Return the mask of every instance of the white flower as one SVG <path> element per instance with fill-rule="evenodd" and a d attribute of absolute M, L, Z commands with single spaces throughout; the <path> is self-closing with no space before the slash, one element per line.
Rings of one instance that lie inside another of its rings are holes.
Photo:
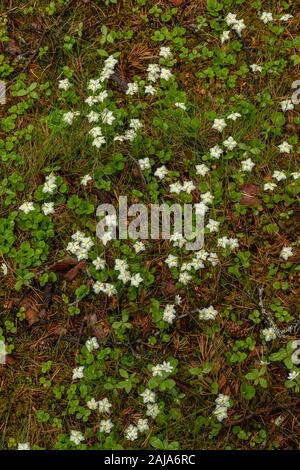
<path fill-rule="evenodd" d="M 155 403 L 151 404 L 150 402 L 148 405 L 147 403 L 147 408 L 146 415 L 152 418 L 153 419 L 155 419 L 160 412 L 160 410 L 157 404 Z"/>
<path fill-rule="evenodd" d="M 261 66 L 257 64 L 251 64 L 250 67 L 253 72 L 262 72 L 262 66 Z"/>
<path fill-rule="evenodd" d="M 231 151 L 232 150 L 237 146 L 237 142 L 234 140 L 232 136 L 228 137 L 223 143 L 223 144 L 227 149 Z"/>
<path fill-rule="evenodd" d="M 72 430 L 71 429 L 70 437 L 70 441 L 74 443 L 75 445 L 79 445 L 83 440 L 84 442 L 84 437 L 82 433 L 80 431 Z"/>
<path fill-rule="evenodd" d="M 238 240 L 233 238 L 229 238 L 225 236 L 220 238 L 219 238 L 217 242 L 217 246 L 225 249 L 228 248 L 229 248 L 232 250 L 238 248 L 239 244 L 238 245 Z"/>
<path fill-rule="evenodd" d="M 32 202 L 26 202 L 22 204 L 19 208 L 19 210 L 23 211 L 26 214 L 31 213 L 29 212 L 34 211 L 34 203 Z"/>
<path fill-rule="evenodd" d="M 226 41 L 228 41 L 230 37 L 230 30 L 226 30 L 221 34 L 220 39 L 222 44 Z"/>
<path fill-rule="evenodd" d="M 164 165 L 160 167 L 156 169 L 156 170 L 154 174 L 154 176 L 158 177 L 161 180 L 165 178 L 165 176 L 168 174 L 168 170 L 167 169 Z"/>
<path fill-rule="evenodd" d="M 208 167 L 204 164 L 199 164 L 201 165 L 196 165 L 196 171 L 197 175 L 204 176 L 210 171 Z"/>
<path fill-rule="evenodd" d="M 174 321 L 176 317 L 176 313 L 175 306 L 171 304 L 167 304 L 164 310 L 163 317 L 163 321 L 168 322 L 166 323 L 172 324 Z"/>
<path fill-rule="evenodd" d="M 212 305 L 208 307 L 200 310 L 199 311 L 199 319 L 202 320 L 214 320 L 218 314 L 218 312 Z"/>
<path fill-rule="evenodd" d="M 133 246 L 134 249 L 136 253 L 141 253 L 139 252 L 145 251 L 145 246 L 143 242 L 137 241 Z"/>
<path fill-rule="evenodd" d="M 295 109 L 294 108 L 294 105 L 292 101 L 293 100 L 288 99 L 286 100 L 281 101 L 281 107 L 284 112 L 291 110 Z"/>
<path fill-rule="evenodd" d="M 127 429 L 125 431 L 125 438 L 128 440 L 133 441 L 137 439 L 138 435 L 138 429 L 137 427 L 133 425 L 129 425 Z"/>
<path fill-rule="evenodd" d="M 227 407 L 225 406 L 217 406 L 213 412 L 213 414 L 217 419 L 220 422 L 227 418 L 228 416 L 227 411 Z"/>
<path fill-rule="evenodd" d="M 139 89 L 138 90 L 138 85 L 136 83 L 132 82 L 133 83 L 128 83 L 127 89 L 126 92 L 127 95 L 131 95 L 131 96 L 137 93 L 138 93 Z"/>
<path fill-rule="evenodd" d="M 88 182 L 92 180 L 92 177 L 88 174 L 86 174 L 81 180 L 80 184 L 84 186 L 87 186 Z"/>
<path fill-rule="evenodd" d="M 293 18 L 293 15 L 289 14 L 285 14 L 281 16 L 279 20 L 282 21 L 288 21 Z"/>
<path fill-rule="evenodd" d="M 160 78 L 163 79 L 167 81 L 172 77 L 172 74 L 170 70 L 165 68 L 161 68 L 160 74 Z"/>
<path fill-rule="evenodd" d="M 267 24 L 268 22 L 272 22 L 273 20 L 273 16 L 271 12 L 262 12 L 261 17 L 260 15 L 260 20 L 264 22 L 263 23 Z"/>
<path fill-rule="evenodd" d="M 170 268 L 179 266 L 178 265 L 178 258 L 175 256 L 171 254 L 166 258 L 165 262 L 168 266 Z"/>
<path fill-rule="evenodd" d="M 287 142 L 285 141 L 281 143 L 278 147 L 278 148 L 281 154 L 282 153 L 291 153 L 291 152 L 293 148 L 294 147 Z"/>
<path fill-rule="evenodd" d="M 300 172 L 292 172 L 291 175 L 293 178 L 294 179 L 299 179 L 300 177 Z"/>
<path fill-rule="evenodd" d="M 151 391 L 151 390 L 146 388 L 140 395 L 143 399 L 144 404 L 151 403 L 155 403 L 156 399 L 156 396 L 155 392 Z"/>
<path fill-rule="evenodd" d="M 251 159 L 252 158 L 248 158 L 248 159 L 242 161 L 241 164 L 242 171 L 247 172 L 251 172 L 255 164 Z"/>
<path fill-rule="evenodd" d="M 106 396 L 105 398 L 104 398 L 98 402 L 98 408 L 100 413 L 109 413 L 112 406 L 112 405 L 107 398 Z"/>
<path fill-rule="evenodd" d="M 96 270 L 101 270 L 105 268 L 105 260 L 103 258 L 99 257 L 98 257 L 94 260 L 93 260 L 92 264 L 94 265 Z"/>
<path fill-rule="evenodd" d="M 228 408 L 230 405 L 230 397 L 228 395 L 220 394 L 219 394 L 215 401 L 216 404 L 220 406 L 223 406 Z"/>
<path fill-rule="evenodd" d="M 196 213 L 196 214 L 200 214 L 200 215 L 204 216 L 209 209 L 209 208 L 203 201 L 199 203 L 197 203 L 194 205 Z"/>
<path fill-rule="evenodd" d="M 227 116 L 227 119 L 234 121 L 236 121 L 240 116 L 241 118 L 241 114 L 237 112 L 233 113 Z"/>
<path fill-rule="evenodd" d="M 246 27 L 245 23 L 243 19 L 237 21 L 233 24 L 232 29 L 235 30 L 240 37 L 242 32 Z"/>
<path fill-rule="evenodd" d="M 152 168 L 151 167 L 150 161 L 148 157 L 143 158 L 145 159 L 139 159 L 138 162 L 142 171 Z"/>
<path fill-rule="evenodd" d="M 148 420 L 146 419 L 139 419 L 137 422 L 137 427 L 138 431 L 142 433 L 148 430 L 149 429 Z"/>
<path fill-rule="evenodd" d="M 275 329 L 273 327 L 269 327 L 269 328 L 264 329 L 263 328 L 262 333 L 264 337 L 265 341 L 269 342 L 270 341 L 276 339 L 277 335 Z"/>
<path fill-rule="evenodd" d="M 209 223 L 206 226 L 206 227 L 209 231 L 209 232 L 213 233 L 211 232 L 218 232 L 220 224 L 221 223 L 217 221 L 212 219 L 209 219 Z"/>
<path fill-rule="evenodd" d="M 171 57 L 172 57 L 172 53 L 169 47 L 164 47 L 162 46 L 159 53 L 160 57 L 167 59 Z"/>
<path fill-rule="evenodd" d="M 278 181 L 285 180 L 287 178 L 285 173 L 282 171 L 276 171 L 278 170 L 274 171 L 272 177 L 276 179 Z"/>
<path fill-rule="evenodd" d="M 136 131 L 142 128 L 143 126 L 143 122 L 142 124 L 141 120 L 134 118 L 136 119 L 131 119 L 129 125 L 129 127 L 135 130 Z"/>
<path fill-rule="evenodd" d="M 94 138 L 101 136 L 102 136 L 102 131 L 101 127 L 97 126 L 95 127 L 93 127 L 89 132 L 90 135 Z"/>
<path fill-rule="evenodd" d="M 213 266 L 217 266 L 219 264 L 219 260 L 217 254 L 212 252 L 211 254 L 210 252 L 208 259 L 207 259 L 212 265 Z"/>
<path fill-rule="evenodd" d="M 234 24 L 238 21 L 237 18 L 236 14 L 228 13 L 226 17 L 225 16 L 225 20 L 228 26 L 230 26 Z"/>
<path fill-rule="evenodd" d="M 102 86 L 100 80 L 101 79 L 90 79 L 88 84 L 87 89 L 93 92 L 94 93 L 99 90 Z"/>
<path fill-rule="evenodd" d="M 156 91 L 155 87 L 154 87 L 151 85 L 146 85 L 145 88 L 145 93 L 153 96 L 156 95 L 157 92 Z"/>
<path fill-rule="evenodd" d="M 181 183 L 179 182 L 174 183 L 170 184 L 169 188 L 170 192 L 171 193 L 176 194 L 180 194 L 180 193 L 183 189 Z"/>
<path fill-rule="evenodd" d="M 66 91 L 71 87 L 71 84 L 67 77 L 66 79 L 59 80 L 58 84 L 58 88 L 63 90 Z"/>
<path fill-rule="evenodd" d="M 264 190 L 266 191 L 270 190 L 268 191 L 272 191 L 278 186 L 276 185 L 278 184 L 274 183 L 268 182 L 270 183 L 265 183 L 264 186 Z"/>
<path fill-rule="evenodd" d="M 173 246 L 181 248 L 185 245 L 186 241 L 182 234 L 177 232 L 171 235 L 170 240 L 172 243 L 173 241 Z"/>
<path fill-rule="evenodd" d="M 287 259 L 293 256 L 293 252 L 291 247 L 287 246 L 288 247 L 283 247 L 280 253 L 280 257 L 286 261 L 289 260 Z"/>
<path fill-rule="evenodd" d="M 182 297 L 181 299 L 180 295 L 176 295 L 175 298 L 175 303 L 176 305 L 180 305 L 182 302 Z"/>
<path fill-rule="evenodd" d="M 181 272 L 178 281 L 184 285 L 187 285 L 188 283 L 192 278 L 192 276 L 187 272 Z"/>
<path fill-rule="evenodd" d="M 18 443 L 18 445 L 17 450 L 21 450 L 22 451 L 26 450 L 30 450 L 30 445 L 27 441 L 26 443 Z"/>
<path fill-rule="evenodd" d="M 90 111 L 90 112 L 87 116 L 88 122 L 91 123 L 97 122 L 99 119 L 99 115 L 100 117 L 99 113 L 98 113 L 94 111 Z"/>
<path fill-rule="evenodd" d="M 112 124 L 115 119 L 114 115 L 113 115 L 112 111 L 111 111 L 106 108 L 102 111 L 101 116 L 101 117 L 103 124 L 112 125 Z"/>
<path fill-rule="evenodd" d="M 84 366 L 80 366 L 78 367 L 73 369 L 72 381 L 73 380 L 80 379 L 84 377 Z"/>
<path fill-rule="evenodd" d="M 217 145 L 211 148 L 210 149 L 210 156 L 213 158 L 219 159 L 223 152 L 223 150 L 218 146 L 220 145 Z"/>
<path fill-rule="evenodd" d="M 96 410 L 98 407 L 98 402 L 93 398 L 91 398 L 87 403 L 87 407 L 91 410 Z"/>
<path fill-rule="evenodd" d="M 156 82 L 159 76 L 160 72 L 160 68 L 158 64 L 149 64 L 147 69 L 148 75 L 148 80 L 152 82 Z"/>
<path fill-rule="evenodd" d="M 210 193 L 212 192 L 208 191 L 207 192 L 200 195 L 200 197 L 204 204 L 211 204 L 213 202 L 214 196 Z"/>
<path fill-rule="evenodd" d="M 163 361 L 163 363 L 152 367 L 152 375 L 155 376 L 162 376 L 163 374 L 163 372 L 170 373 L 173 371 L 174 367 L 167 361 Z"/>
<path fill-rule="evenodd" d="M 196 189 L 196 188 L 192 181 L 184 181 L 183 185 L 182 186 L 182 191 L 187 193 L 188 194 L 192 194 L 190 193 Z"/>
<path fill-rule="evenodd" d="M 6 264 L 4 263 L 2 263 L 1 266 L 1 270 L 4 276 L 6 276 L 8 272 L 8 269 Z"/>
<path fill-rule="evenodd" d="M 225 119 L 221 118 L 223 119 L 214 119 L 213 125 L 212 128 L 220 132 L 222 132 L 227 126 Z"/>
<path fill-rule="evenodd" d="M 41 208 L 44 214 L 45 215 L 49 215 L 53 213 L 54 213 L 54 203 L 52 202 L 47 202 L 42 205 L 42 208 Z"/>
<path fill-rule="evenodd" d="M 288 380 L 295 380 L 299 375 L 299 371 L 293 371 L 289 373 L 288 376 Z"/>
<path fill-rule="evenodd" d="M 56 188 L 57 188 L 56 182 L 56 178 L 53 174 L 49 174 L 51 175 L 46 176 L 45 180 L 46 180 L 43 186 L 42 191 L 44 193 L 53 193 Z"/>
<path fill-rule="evenodd" d="M 102 145 L 106 143 L 106 141 L 104 137 L 105 136 L 101 136 L 97 137 L 93 140 L 92 145 L 96 147 L 96 148 L 100 148 Z"/>
<path fill-rule="evenodd" d="M 62 118 L 64 122 L 70 125 L 73 123 L 74 118 L 80 115 L 80 112 L 74 112 L 70 111 L 63 114 L 63 118 Z"/>
<path fill-rule="evenodd" d="M 143 283 L 143 279 L 139 273 L 138 273 L 133 276 L 132 275 L 130 280 L 131 286 L 137 287 L 139 286 L 142 281 Z"/>
<path fill-rule="evenodd" d="M 101 420 L 100 422 L 99 431 L 103 433 L 108 434 L 110 433 L 114 425 L 113 424 L 110 418 L 105 420 Z"/>
<path fill-rule="evenodd" d="M 93 286 L 93 289 L 96 294 L 100 293 L 101 292 L 107 295 L 110 297 L 116 294 L 117 292 L 113 284 L 107 283 L 103 283 L 99 281 L 96 281 Z"/>
<path fill-rule="evenodd" d="M 182 110 L 186 111 L 187 109 L 186 105 L 182 102 L 175 102 L 175 106 L 178 108 L 182 109 Z"/>
<path fill-rule="evenodd" d="M 92 337 L 86 341 L 85 345 L 88 351 L 91 352 L 98 349 L 99 348 L 99 344 L 96 337 Z"/>

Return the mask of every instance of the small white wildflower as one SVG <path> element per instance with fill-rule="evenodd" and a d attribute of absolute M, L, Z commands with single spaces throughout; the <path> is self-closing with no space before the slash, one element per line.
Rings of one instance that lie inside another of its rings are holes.
<path fill-rule="evenodd" d="M 133 441 L 137 439 L 138 435 L 138 429 L 137 427 L 133 425 L 129 425 L 127 429 L 125 431 L 125 438 L 128 440 Z"/>
<path fill-rule="evenodd" d="M 286 261 L 289 260 L 287 259 L 293 256 L 293 254 L 292 247 L 288 246 L 287 247 L 283 247 L 280 253 L 280 257 Z"/>
<path fill-rule="evenodd" d="M 89 338 L 86 342 L 85 345 L 88 351 L 91 352 L 98 349 L 99 348 L 99 344 L 96 337 L 91 337 L 93 338 Z"/>
<path fill-rule="evenodd" d="M 221 118 L 222 119 L 214 119 L 213 126 L 211 127 L 219 132 L 222 132 L 227 126 L 225 119 Z"/>
<path fill-rule="evenodd" d="M 292 380 L 292 381 L 296 379 L 299 375 L 300 372 L 298 371 L 293 371 L 289 373 L 288 376 L 288 380 Z"/>
<path fill-rule="evenodd" d="M 1 266 L 1 270 L 4 276 L 6 276 L 8 272 L 8 269 L 6 264 L 4 263 L 2 263 Z"/>
<path fill-rule="evenodd" d="M 73 380 L 75 380 L 80 379 L 84 377 L 84 366 L 80 366 L 78 367 L 73 369 L 72 381 Z"/>
<path fill-rule="evenodd" d="M 266 23 L 271 22 L 273 21 L 273 16 L 271 12 L 262 12 L 260 16 L 260 20 L 263 21 L 264 24 L 268 24 Z"/>
<path fill-rule="evenodd" d="M 292 172 L 291 175 L 293 178 L 294 179 L 299 179 L 300 177 L 300 172 Z"/>
<path fill-rule="evenodd" d="M 237 112 L 233 113 L 231 113 L 231 114 L 227 116 L 227 119 L 234 121 L 236 121 L 240 116 L 241 118 L 241 114 Z"/>
<path fill-rule="evenodd" d="M 26 202 L 22 204 L 19 208 L 19 210 L 25 213 L 26 214 L 31 213 L 29 212 L 34 211 L 34 203 L 32 202 Z"/>
<path fill-rule="evenodd" d="M 175 256 L 171 254 L 166 258 L 165 262 L 168 266 L 170 268 L 179 266 L 178 265 L 178 258 Z"/>
<path fill-rule="evenodd" d="M 268 327 L 270 328 L 263 329 L 262 332 L 263 335 L 265 340 L 266 341 L 268 342 L 277 338 L 277 335 L 275 329 L 272 327 Z"/>
<path fill-rule="evenodd" d="M 171 57 L 172 57 L 172 53 L 170 48 L 168 47 L 164 47 L 162 46 L 159 53 L 160 57 L 167 59 Z"/>
<path fill-rule="evenodd" d="M 165 68 L 161 68 L 160 74 L 160 78 L 165 80 L 167 81 L 173 76 L 170 70 Z"/>
<path fill-rule="evenodd" d="M 138 85 L 136 83 L 132 82 L 133 83 L 128 83 L 127 90 L 126 89 L 126 94 L 131 96 L 137 93 L 138 93 L 139 89 L 138 90 Z"/>
<path fill-rule="evenodd" d="M 285 180 L 287 178 L 286 175 L 283 171 L 280 171 L 276 170 L 275 172 L 274 170 L 272 177 L 276 179 L 278 181 Z"/>
<path fill-rule="evenodd" d="M 101 420 L 100 422 L 99 431 L 102 433 L 109 434 L 114 426 L 110 418 L 105 420 Z"/>
<path fill-rule="evenodd" d="M 139 419 L 137 422 L 137 427 L 138 431 L 142 433 L 148 430 L 149 429 L 148 420 L 146 419 Z"/>
<path fill-rule="evenodd" d="M 100 413 L 109 413 L 112 406 L 112 405 L 109 401 L 107 397 L 104 398 L 98 402 L 98 409 Z"/>
<path fill-rule="evenodd" d="M 93 398 L 91 398 L 87 403 L 87 407 L 91 410 L 96 410 L 98 407 L 98 402 Z"/>
<path fill-rule="evenodd" d="M 232 136 L 228 137 L 223 143 L 223 144 L 227 149 L 231 151 L 232 150 L 237 146 L 237 143 Z"/>
<path fill-rule="evenodd" d="M 80 184 L 84 186 L 87 186 L 88 182 L 92 180 L 93 178 L 88 174 L 86 174 L 81 180 Z"/>
<path fill-rule="evenodd" d="M 274 183 L 268 182 L 270 183 L 265 183 L 264 186 L 264 190 L 267 191 L 272 191 L 278 186 L 276 185 L 278 184 Z"/>
<path fill-rule="evenodd" d="M 143 279 L 139 273 L 138 273 L 134 275 L 132 275 L 130 280 L 131 286 L 138 287 L 143 281 Z"/>
<path fill-rule="evenodd" d="M 49 215 L 55 212 L 54 207 L 54 203 L 52 202 L 46 202 L 48 203 L 44 203 L 41 208 L 44 214 L 45 215 Z"/>
<path fill-rule="evenodd" d="M 224 31 L 223 31 L 220 37 L 221 42 L 222 44 L 230 39 L 230 30 L 226 30 Z"/>
<path fill-rule="evenodd" d="M 211 148 L 210 149 L 210 156 L 213 158 L 219 159 L 223 152 L 223 150 L 217 145 Z"/>
<path fill-rule="evenodd" d="M 225 406 L 217 406 L 213 412 L 213 414 L 217 419 L 220 422 L 227 418 L 228 416 L 227 411 L 227 407 Z"/>
<path fill-rule="evenodd" d="M 146 157 L 143 159 L 139 159 L 138 162 L 142 171 L 146 170 L 151 168 L 151 164 L 149 159 L 150 158 Z"/>
<path fill-rule="evenodd" d="M 278 147 L 278 148 L 281 154 L 282 153 L 291 153 L 291 152 L 293 148 L 293 146 L 287 142 L 285 141 L 281 143 Z"/>
<path fill-rule="evenodd" d="M 199 311 L 199 319 L 208 321 L 209 320 L 214 320 L 218 314 L 218 312 L 212 305 L 208 307 L 200 310 Z"/>
<path fill-rule="evenodd" d="M 102 122 L 103 124 L 112 125 L 113 121 L 114 123 L 115 118 L 112 112 L 106 108 L 102 111 L 101 116 Z"/>
<path fill-rule="evenodd" d="M 209 232 L 213 233 L 211 232 L 218 232 L 220 224 L 221 223 L 217 221 L 212 219 L 209 219 L 209 223 L 206 226 L 206 227 L 209 231 Z"/>
<path fill-rule="evenodd" d="M 140 395 L 143 399 L 144 404 L 151 403 L 155 403 L 156 399 L 156 393 L 151 390 L 146 388 Z"/>
<path fill-rule="evenodd" d="M 30 448 L 30 444 L 27 442 L 25 443 L 18 443 L 17 450 L 18 450 L 22 451 L 31 450 Z"/>
<path fill-rule="evenodd" d="M 251 64 L 250 66 L 251 70 L 255 73 L 256 72 L 262 72 L 262 66 L 261 66 L 257 64 Z"/>
<path fill-rule="evenodd" d="M 186 111 L 187 109 L 186 105 L 182 102 L 175 102 L 175 106 L 178 108 L 182 109 L 182 110 Z"/>
<path fill-rule="evenodd" d="M 74 443 L 75 445 L 79 445 L 81 442 L 85 440 L 83 435 L 80 431 L 72 430 L 71 429 L 70 437 L 70 441 Z"/>
<path fill-rule="evenodd" d="M 154 176 L 158 177 L 161 180 L 165 178 L 165 176 L 168 174 L 168 170 L 167 169 L 164 165 L 160 167 L 156 169 L 156 170 L 154 174 Z"/>
<path fill-rule="evenodd" d="M 145 94 L 151 95 L 152 96 L 156 95 L 157 92 L 156 91 L 155 87 L 151 85 L 146 85 L 145 88 Z"/>
<path fill-rule="evenodd" d="M 149 403 L 148 402 L 147 407 L 146 415 L 154 419 L 157 417 L 160 412 L 160 410 L 157 404 L 155 403 Z"/>
<path fill-rule="evenodd" d="M 94 265 L 96 270 L 101 270 L 105 268 L 105 260 L 103 258 L 99 257 L 98 257 L 94 260 L 93 260 L 92 264 Z"/>
<path fill-rule="evenodd" d="M 197 175 L 204 176 L 210 171 L 206 164 L 199 164 L 201 165 L 196 165 L 196 171 Z"/>
<path fill-rule="evenodd" d="M 250 159 L 252 158 L 248 158 L 248 159 L 242 161 L 241 164 L 241 168 L 243 172 L 251 172 L 255 165 L 255 163 Z"/>
<path fill-rule="evenodd" d="M 163 317 L 163 321 L 168 322 L 166 323 L 172 324 L 174 321 L 176 317 L 176 313 L 175 306 L 171 304 L 167 304 L 164 310 Z"/>
<path fill-rule="evenodd" d="M 294 109 L 294 105 L 292 101 L 293 100 L 288 99 L 286 100 L 281 101 L 281 105 L 282 111 L 286 112 L 290 110 L 293 110 Z"/>
<path fill-rule="evenodd" d="M 58 88 L 63 90 L 66 91 L 71 87 L 71 84 L 68 78 L 60 80 L 59 80 L 58 84 Z"/>
<path fill-rule="evenodd" d="M 136 253 L 141 253 L 139 252 L 145 251 L 145 246 L 143 242 L 137 241 L 133 246 L 134 249 Z"/>
<path fill-rule="evenodd" d="M 288 21 L 293 18 L 293 15 L 289 14 L 285 14 L 283 15 L 278 19 L 281 21 Z"/>

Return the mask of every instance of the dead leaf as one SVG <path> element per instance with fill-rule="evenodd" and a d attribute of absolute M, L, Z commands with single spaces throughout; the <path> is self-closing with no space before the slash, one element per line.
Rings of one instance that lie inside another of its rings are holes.
<path fill-rule="evenodd" d="M 84 271 L 86 267 L 86 262 L 83 260 L 82 260 L 73 268 L 69 270 L 65 275 L 64 273 L 64 278 L 69 281 L 71 281 L 77 276 L 80 271 Z"/>
<path fill-rule="evenodd" d="M 76 265 L 78 262 L 76 258 L 68 257 L 67 257 L 62 260 L 56 263 L 55 263 L 48 268 L 49 271 L 56 272 L 66 272 L 70 270 L 72 268 L 70 267 L 76 266 Z"/>
<path fill-rule="evenodd" d="M 30 326 L 31 326 L 39 321 L 39 313 L 37 310 L 30 308 L 25 312 L 25 317 L 29 325 Z"/>
<path fill-rule="evenodd" d="M 263 202 L 262 201 L 259 197 L 255 196 L 259 193 L 260 189 L 257 185 L 256 185 L 249 183 L 250 184 L 246 184 L 241 188 L 242 196 L 240 202 L 243 205 L 251 207 L 259 205 Z"/>

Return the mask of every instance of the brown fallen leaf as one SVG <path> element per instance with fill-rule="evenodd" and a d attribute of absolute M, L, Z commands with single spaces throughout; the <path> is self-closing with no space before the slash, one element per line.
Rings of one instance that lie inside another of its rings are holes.
<path fill-rule="evenodd" d="M 86 267 L 86 262 L 83 260 L 79 262 L 78 263 L 75 267 L 71 269 L 66 273 L 64 274 L 64 278 L 69 281 L 71 281 L 77 276 L 80 271 L 84 271 Z"/>
<path fill-rule="evenodd" d="M 30 308 L 25 312 L 25 317 L 29 325 L 30 326 L 31 326 L 39 321 L 39 313 L 37 310 Z"/>
<path fill-rule="evenodd" d="M 257 195 L 259 193 L 260 189 L 258 186 L 250 183 L 249 184 L 245 184 L 241 189 L 242 195 L 240 202 L 241 204 L 246 206 L 250 206 L 250 207 L 259 205 L 263 202 L 262 201 Z"/>
<path fill-rule="evenodd" d="M 67 257 L 62 260 L 55 263 L 48 268 L 48 271 L 56 272 L 57 273 L 70 271 L 69 270 L 78 263 L 77 259 L 72 257 Z"/>

